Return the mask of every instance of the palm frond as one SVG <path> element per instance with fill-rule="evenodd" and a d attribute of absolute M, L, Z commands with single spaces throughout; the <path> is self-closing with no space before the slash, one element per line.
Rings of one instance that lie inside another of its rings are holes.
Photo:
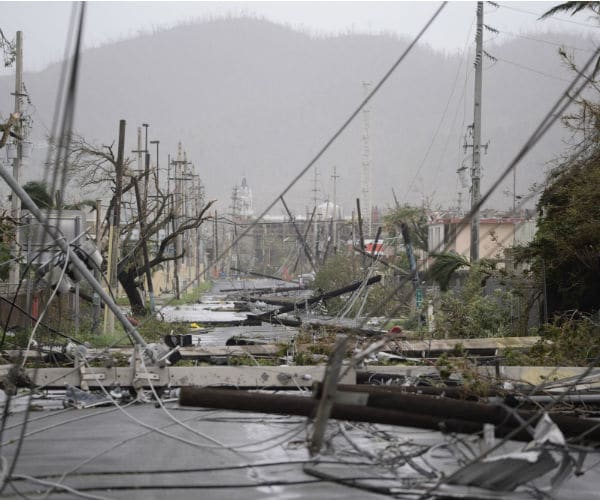
<path fill-rule="evenodd" d="M 435 260 L 430 268 L 430 277 L 439 284 L 441 290 L 444 291 L 448 290 L 449 283 L 454 273 L 461 268 L 466 267 L 470 267 L 470 263 L 464 256 L 451 252 L 446 252 L 444 253 L 434 254 Z"/>
<path fill-rule="evenodd" d="M 598 14 L 600 7 L 600 2 L 589 2 L 569 1 L 558 5 L 552 8 L 543 14 L 539 19 L 545 19 L 554 15 L 564 13 L 568 13 L 570 12 L 572 16 L 588 8 L 594 12 Z"/>

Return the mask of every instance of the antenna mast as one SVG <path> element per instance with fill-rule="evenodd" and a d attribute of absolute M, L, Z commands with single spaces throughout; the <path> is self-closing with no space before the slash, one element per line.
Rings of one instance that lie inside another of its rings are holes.
<path fill-rule="evenodd" d="M 371 188 L 371 166 L 370 143 L 370 138 L 369 134 L 370 130 L 370 111 L 367 104 L 363 108 L 362 112 L 363 116 L 363 149 L 361 175 L 361 200 L 364 207 L 364 212 L 363 216 L 364 222 L 364 231 L 366 236 L 370 236 L 372 232 L 372 211 Z M 367 96 L 370 92 L 371 82 L 363 82 L 364 95 Z"/>

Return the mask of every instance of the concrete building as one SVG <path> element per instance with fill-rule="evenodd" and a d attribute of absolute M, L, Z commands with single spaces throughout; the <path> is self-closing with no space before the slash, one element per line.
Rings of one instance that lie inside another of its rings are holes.
<path fill-rule="evenodd" d="M 504 258 L 505 250 L 516 245 L 525 244 L 531 241 L 535 234 L 535 220 L 527 219 L 520 217 L 499 217 L 497 218 L 481 218 L 480 223 L 480 233 L 479 252 L 480 258 Z M 428 224 L 428 250 L 430 254 L 435 253 L 452 251 L 469 258 L 470 254 L 470 241 L 471 233 L 470 224 L 461 225 L 463 219 L 456 217 L 437 218 Z"/>

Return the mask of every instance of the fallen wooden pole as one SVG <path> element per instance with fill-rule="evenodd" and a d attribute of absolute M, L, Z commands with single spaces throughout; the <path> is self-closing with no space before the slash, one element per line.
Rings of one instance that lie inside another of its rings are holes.
<path fill-rule="evenodd" d="M 301 327 L 301 326 L 312 329 L 323 329 L 330 332 L 348 334 L 353 334 L 368 337 L 377 337 L 386 333 L 385 331 L 379 330 L 366 329 L 345 325 L 316 320 L 304 321 L 300 318 L 296 318 L 280 316 L 262 318 L 261 320 L 273 324 L 294 327 Z"/>
<path fill-rule="evenodd" d="M 234 293 L 238 292 L 243 293 L 256 293 L 254 294 L 265 293 L 263 294 L 271 293 L 292 292 L 302 290 L 306 290 L 306 286 L 281 286 L 277 287 L 271 286 L 262 286 L 264 287 L 250 288 L 221 288 L 217 293 Z"/>
<path fill-rule="evenodd" d="M 368 406 L 393 410 L 404 410 L 409 408 L 413 411 L 442 418 L 459 419 L 476 422 L 518 427 L 522 421 L 528 421 L 537 417 L 537 412 L 511 409 L 495 404 L 486 404 L 470 401 L 444 398 L 426 395 L 409 394 L 379 386 L 349 385 L 339 385 L 337 389 L 338 393 L 367 395 L 365 404 Z M 600 426 L 598 422 L 554 413 L 550 413 L 551 418 L 555 422 L 566 437 L 576 437 L 584 434 L 587 440 L 600 443 Z M 316 398 L 320 398 L 323 383 L 316 383 L 314 393 Z"/>
<path fill-rule="evenodd" d="M 319 402 L 318 400 L 307 397 L 260 393 L 249 393 L 244 391 L 221 389 L 206 389 L 187 387 L 182 387 L 179 402 L 182 406 L 203 407 L 257 412 L 261 413 L 298 415 L 314 418 Z M 463 433 L 468 434 L 479 433 L 483 432 L 483 423 L 433 416 L 421 413 L 364 406 L 335 403 L 332 407 L 330 417 L 334 419 L 376 423 L 427 429 L 449 433 Z M 497 426 L 494 431 L 497 437 L 507 436 L 515 428 L 503 426 Z M 528 432 L 520 431 L 511 439 L 529 442 L 532 438 Z"/>
<path fill-rule="evenodd" d="M 286 280 L 281 277 L 279 277 L 258 272 L 245 270 L 234 267 L 230 267 L 230 270 L 236 271 L 245 274 L 253 276 L 273 279 L 279 281 L 293 283 L 297 284 L 300 282 L 293 280 Z"/>
<path fill-rule="evenodd" d="M 284 313 L 299 309 L 303 309 L 310 305 L 317 303 L 322 300 L 326 300 L 332 298 L 348 293 L 352 292 L 359 288 L 363 283 L 363 281 L 357 281 L 341 288 L 324 293 L 306 300 L 295 302 L 271 311 L 258 315 L 247 316 L 267 321 L 268 318 Z M 382 280 L 382 275 L 375 275 L 367 280 L 366 285 L 369 286 Z"/>
<path fill-rule="evenodd" d="M 252 297 L 248 296 L 242 296 L 241 299 L 250 302 L 254 303 L 258 302 L 262 302 L 268 305 L 285 306 L 291 303 L 291 300 L 272 299 Z"/>

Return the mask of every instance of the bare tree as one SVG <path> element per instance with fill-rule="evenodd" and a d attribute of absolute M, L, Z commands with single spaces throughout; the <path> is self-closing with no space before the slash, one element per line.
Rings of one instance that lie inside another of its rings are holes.
<path fill-rule="evenodd" d="M 142 315 L 147 313 L 139 288 L 140 280 L 144 274 L 144 265 L 141 230 L 136 238 L 136 229 L 140 227 L 140 216 L 145 216 L 145 229 L 143 237 L 147 243 L 154 241 L 158 242 L 151 250 L 148 263 L 151 270 L 169 261 L 175 261 L 183 258 L 185 254 L 185 246 L 179 254 L 170 252 L 177 238 L 199 228 L 207 218 L 207 214 L 214 201 L 205 202 L 200 199 L 200 207 L 194 215 L 176 214 L 175 207 L 170 193 L 165 193 L 159 189 L 158 183 L 154 181 L 148 184 L 155 186 L 156 194 L 145 198 L 144 214 L 139 214 L 135 201 L 134 184 L 145 178 L 145 173 L 131 170 L 132 159 L 124 160 L 124 179 L 121 200 L 117 200 L 115 194 L 115 183 L 117 168 L 117 159 L 113 149 L 114 144 L 98 146 L 88 143 L 81 137 L 74 137 L 68 156 L 68 167 L 76 183 L 83 188 L 109 189 L 113 192 L 106 215 L 101 246 L 103 251 L 107 245 L 108 222 L 117 203 L 131 207 L 128 217 L 124 217 L 119 229 L 122 254 L 117 267 L 117 277 L 127 295 L 133 314 Z"/>

